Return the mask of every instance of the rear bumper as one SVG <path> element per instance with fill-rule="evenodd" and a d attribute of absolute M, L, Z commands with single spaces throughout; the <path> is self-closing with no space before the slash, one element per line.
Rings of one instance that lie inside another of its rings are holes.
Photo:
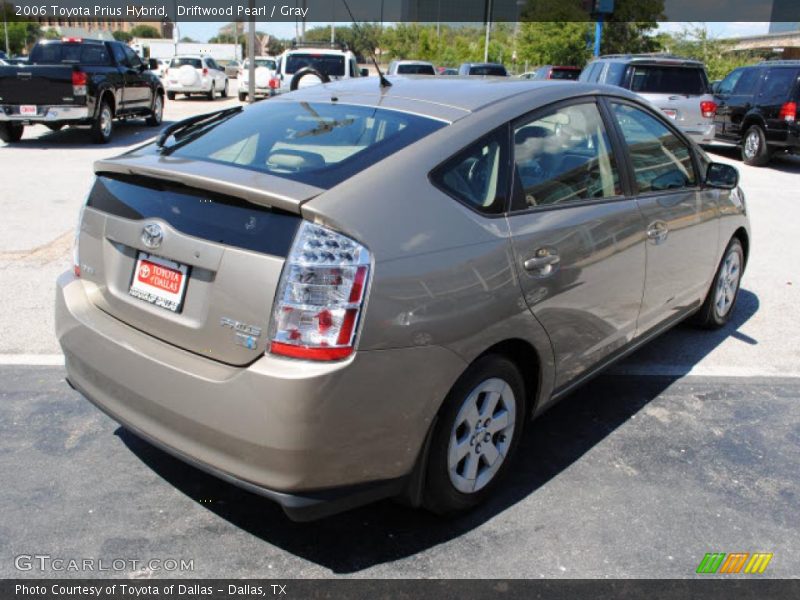
<path fill-rule="evenodd" d="M 88 121 L 92 115 L 88 106 L 39 106 L 37 110 L 37 115 L 20 115 L 20 105 L 4 105 L 0 107 L 0 122 L 46 123 L 51 122 L 80 121 Z"/>
<path fill-rule="evenodd" d="M 266 87 L 256 87 L 254 93 L 258 96 L 265 96 L 270 97 L 276 95 L 276 90 L 272 88 Z M 239 86 L 239 92 L 245 94 L 249 93 L 249 88 L 246 84 Z"/>
<path fill-rule="evenodd" d="M 211 90 L 212 83 L 211 80 L 196 86 L 185 86 L 179 83 L 166 82 L 165 87 L 166 91 L 170 92 L 185 93 L 206 93 Z"/>
<path fill-rule="evenodd" d="M 700 127 L 686 127 L 682 128 L 685 134 L 698 144 L 710 144 L 714 141 L 715 135 L 715 127 L 713 122 L 708 125 Z"/>
<path fill-rule="evenodd" d="M 174 455 L 228 481 L 277 501 L 293 519 L 310 519 L 401 492 L 406 477 L 410 474 L 441 401 L 466 364 L 452 352 L 436 346 L 357 353 L 351 360 L 332 364 L 314 364 L 267 356 L 246 367 L 229 366 L 176 348 L 130 327 L 96 308 L 87 298 L 81 281 L 68 272 L 58 279 L 56 305 L 56 333 L 65 355 L 67 374 L 72 385 L 115 420 Z"/>

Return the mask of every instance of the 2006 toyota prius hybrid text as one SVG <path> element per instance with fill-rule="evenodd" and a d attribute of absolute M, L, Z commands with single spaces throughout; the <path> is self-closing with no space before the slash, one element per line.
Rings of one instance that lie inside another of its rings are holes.
<path fill-rule="evenodd" d="M 58 279 L 56 327 L 71 385 L 128 429 L 195 466 L 279 502 L 293 520 L 312 519 L 391 495 L 442 514 L 467 509 L 487 498 L 508 469 L 527 422 L 598 371 L 688 316 L 708 328 L 724 326 L 734 308 L 750 245 L 748 217 L 736 169 L 711 160 L 653 106 L 620 88 L 578 83 L 398 77 L 381 89 L 375 77 L 312 87 L 243 109 L 235 107 L 168 126 L 155 142 L 95 165 L 96 178 L 83 209 L 75 244 L 74 269 Z"/>

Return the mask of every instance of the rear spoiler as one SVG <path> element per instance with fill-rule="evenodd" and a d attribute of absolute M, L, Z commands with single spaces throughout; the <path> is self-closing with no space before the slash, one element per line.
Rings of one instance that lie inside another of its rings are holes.
<path fill-rule="evenodd" d="M 299 214 L 301 205 L 325 191 L 319 188 L 287 179 L 235 166 L 183 158 L 154 155 L 124 155 L 120 157 L 96 161 L 94 165 L 95 175 L 118 174 L 140 176 L 179 184 L 192 188 L 203 190 L 237 198 L 259 205 L 272 207 Z"/>

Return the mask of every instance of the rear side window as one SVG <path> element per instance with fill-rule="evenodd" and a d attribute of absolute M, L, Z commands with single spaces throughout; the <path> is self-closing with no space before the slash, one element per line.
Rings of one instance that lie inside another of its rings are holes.
<path fill-rule="evenodd" d="M 412 74 L 431 75 L 435 75 L 434 69 L 432 65 L 422 65 L 406 64 L 402 64 L 397 66 L 397 74 Z"/>
<path fill-rule="evenodd" d="M 708 89 L 707 79 L 702 68 L 653 65 L 638 65 L 633 68 L 631 90 L 638 93 L 654 93 L 700 95 L 707 93 Z"/>
<path fill-rule="evenodd" d="M 402 112 L 353 105 L 272 100 L 258 105 L 194 133 L 163 151 L 175 156 L 234 165 L 327 189 L 335 185 L 444 126 L 444 122 Z"/>
<path fill-rule="evenodd" d="M 622 193 L 618 171 L 607 133 L 596 105 L 592 103 L 567 106 L 516 127 L 514 133 L 514 156 L 517 178 L 524 195 L 524 203 L 515 197 L 515 209 L 523 210 L 535 207 L 614 197 Z"/>
<path fill-rule="evenodd" d="M 173 58 L 171 66 L 173 68 L 178 68 L 184 66 L 189 66 L 196 69 L 202 69 L 202 63 L 201 59 L 197 58 Z"/>
<path fill-rule="evenodd" d="M 679 138 L 663 123 L 653 116 L 637 108 L 624 104 L 612 103 L 612 109 L 625 139 L 630 154 L 639 193 L 656 192 L 684 188 L 694 186 L 697 181 L 689 146 Z"/>
<path fill-rule="evenodd" d="M 450 195 L 472 208 L 485 213 L 502 213 L 505 208 L 505 198 L 503 192 L 508 182 L 508 172 L 505 166 L 507 162 L 507 129 L 503 127 L 469 146 L 435 170 L 431 178 L 435 185 Z"/>
<path fill-rule="evenodd" d="M 790 93 L 793 91 L 798 77 L 798 71 L 793 68 L 770 68 L 767 73 L 761 88 L 759 95 L 759 103 L 766 104 L 779 104 L 789 100 Z"/>
<path fill-rule="evenodd" d="M 750 95 L 755 93 L 761 71 L 760 69 L 754 68 L 750 68 L 748 69 L 743 69 L 741 74 L 734 88 L 733 93 L 737 95 Z"/>
<path fill-rule="evenodd" d="M 47 44 L 40 44 L 35 46 L 31 54 L 30 64 L 62 64 L 107 65 L 111 64 L 110 56 L 105 45 L 93 44 L 65 43 L 52 42 Z"/>

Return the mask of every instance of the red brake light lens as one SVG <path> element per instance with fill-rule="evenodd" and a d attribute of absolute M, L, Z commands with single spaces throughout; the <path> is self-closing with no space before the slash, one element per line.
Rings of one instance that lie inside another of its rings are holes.
<path fill-rule="evenodd" d="M 365 299 L 370 266 L 370 257 L 367 249 L 350 238 L 324 227 L 304 221 L 297 233 L 292 249 L 285 263 L 273 310 L 270 331 L 270 353 L 294 358 L 326 361 L 346 358 L 353 353 L 359 320 Z"/>
<path fill-rule="evenodd" d="M 203 76 L 207 76 L 209 71 L 208 68 L 203 68 L 202 72 Z"/>
<path fill-rule="evenodd" d="M 87 75 L 85 72 L 77 71 L 72 71 L 72 86 L 85 86 L 87 82 Z"/>
<path fill-rule="evenodd" d="M 701 101 L 700 106 L 703 117 L 707 118 L 711 118 L 715 116 L 717 105 L 714 101 Z"/>
<path fill-rule="evenodd" d="M 269 80 L 269 84 L 270 89 L 276 89 L 280 87 L 280 81 L 277 77 L 273 77 Z"/>
<path fill-rule="evenodd" d="M 780 111 L 779 118 L 785 121 L 792 122 L 797 120 L 797 103 L 793 101 L 782 104 Z"/>

